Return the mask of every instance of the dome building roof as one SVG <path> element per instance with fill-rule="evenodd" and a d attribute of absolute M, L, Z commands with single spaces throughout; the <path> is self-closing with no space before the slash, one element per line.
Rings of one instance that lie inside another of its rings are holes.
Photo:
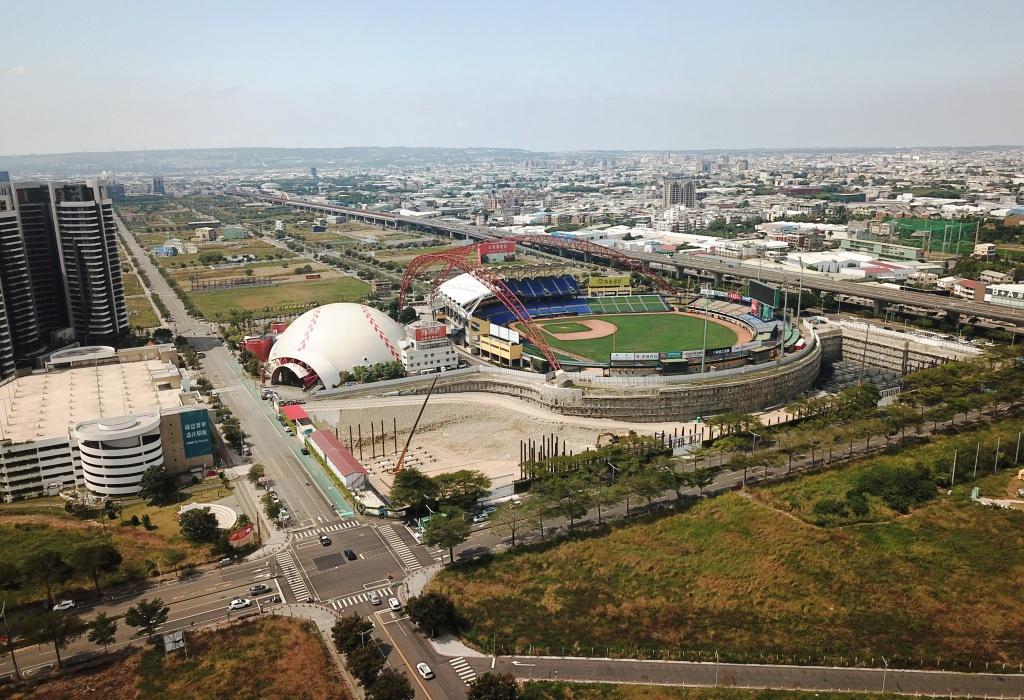
<path fill-rule="evenodd" d="M 378 363 L 401 360 L 398 344 L 405 336 L 401 326 L 383 312 L 364 305 L 352 303 L 334 303 L 314 308 L 299 317 L 279 336 L 270 353 L 268 361 L 273 383 L 288 382 L 290 372 L 307 390 L 319 382 L 329 389 L 338 385 L 340 371 L 350 371 L 357 366 L 368 366 Z"/>

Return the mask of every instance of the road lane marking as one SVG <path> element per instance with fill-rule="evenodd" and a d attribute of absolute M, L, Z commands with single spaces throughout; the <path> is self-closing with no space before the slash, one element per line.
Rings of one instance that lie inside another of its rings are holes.
<path fill-rule="evenodd" d="M 345 596 L 340 596 L 330 601 L 331 607 L 337 610 L 364 602 L 368 602 L 373 591 L 367 591 L 364 593 L 352 594 Z M 388 597 L 393 595 L 393 591 L 391 587 L 385 587 L 375 590 L 383 601 Z"/>
<path fill-rule="evenodd" d="M 409 670 L 412 677 L 419 686 L 428 700 L 433 700 L 433 698 L 422 681 L 418 673 L 406 657 L 395 641 L 383 620 L 379 616 L 377 612 L 378 620 L 382 623 L 381 628 L 388 637 L 394 650 L 398 653 L 403 662 Z"/>
<path fill-rule="evenodd" d="M 463 657 L 457 657 L 449 659 L 449 663 L 467 687 L 476 679 L 476 673 L 473 669 Z"/>
<path fill-rule="evenodd" d="M 281 568 L 289 587 L 298 602 L 304 601 L 311 597 L 307 587 L 291 553 L 287 551 L 283 551 L 276 555 L 276 559 Z"/>
<path fill-rule="evenodd" d="M 380 527 L 380 532 L 388 543 L 398 556 L 405 568 L 411 573 L 416 571 L 422 569 L 422 565 L 411 550 L 392 525 Z"/>

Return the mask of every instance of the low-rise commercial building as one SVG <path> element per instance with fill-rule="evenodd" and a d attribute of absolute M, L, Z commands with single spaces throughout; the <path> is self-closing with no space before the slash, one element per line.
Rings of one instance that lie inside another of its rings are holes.
<path fill-rule="evenodd" d="M 422 374 L 458 368 L 458 357 L 452 344 L 447 337 L 447 329 L 444 324 L 431 321 L 411 324 L 405 328 L 406 337 L 398 343 L 402 363 L 408 375 Z"/>
<path fill-rule="evenodd" d="M 176 366 L 177 354 L 170 344 L 118 351 L 101 345 L 56 352 L 47 359 L 46 370 L 12 379 L 0 386 L 0 401 L 5 405 L 0 414 L 0 496 L 6 501 L 52 494 L 65 487 L 84 487 L 100 495 L 119 496 L 137 493 L 142 474 L 151 466 L 162 465 L 175 474 L 198 472 L 213 466 L 214 424 L 199 394 L 191 390 L 190 376 Z"/>
<path fill-rule="evenodd" d="M 349 489 L 357 489 L 363 487 L 367 476 L 367 471 L 362 465 L 340 441 L 331 433 L 322 430 L 318 430 L 311 433 L 307 438 L 305 443 L 311 455 L 327 468 Z"/>

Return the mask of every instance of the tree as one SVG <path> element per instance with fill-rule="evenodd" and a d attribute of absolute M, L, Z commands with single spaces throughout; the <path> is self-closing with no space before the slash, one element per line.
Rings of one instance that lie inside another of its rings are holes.
<path fill-rule="evenodd" d="M 98 576 L 103 573 L 112 573 L 117 570 L 124 559 L 115 546 L 109 543 L 99 543 L 81 546 L 73 550 L 71 557 L 71 565 L 77 573 L 91 577 L 98 595 L 102 595 Z"/>
<path fill-rule="evenodd" d="M 196 508 L 179 515 L 179 526 L 182 534 L 192 542 L 214 542 L 219 534 L 216 515 L 206 508 Z"/>
<path fill-rule="evenodd" d="M 520 697 L 519 686 L 514 676 L 508 673 L 486 673 L 476 678 L 470 685 L 467 696 L 469 700 L 516 700 Z"/>
<path fill-rule="evenodd" d="M 435 481 L 416 468 L 405 468 L 395 476 L 391 492 L 391 497 L 394 502 L 407 505 L 412 513 L 424 512 L 426 504 L 435 502 L 439 490 Z"/>
<path fill-rule="evenodd" d="M 124 618 L 127 625 L 138 628 L 136 636 L 147 636 L 152 640 L 158 627 L 167 621 L 170 609 L 159 597 L 151 600 L 145 598 L 127 610 Z"/>
<path fill-rule="evenodd" d="M 350 672 L 365 688 L 369 688 L 386 662 L 384 657 L 375 645 L 365 645 L 351 650 L 346 655 L 346 664 Z"/>
<path fill-rule="evenodd" d="M 110 644 L 115 641 L 118 624 L 116 620 L 108 618 L 106 612 L 100 612 L 87 626 L 88 631 L 87 640 L 94 644 L 103 646 L 106 653 Z"/>
<path fill-rule="evenodd" d="M 491 484 L 491 479 L 480 471 L 463 469 L 457 471 L 438 475 L 432 479 L 436 486 L 436 491 L 439 502 L 459 507 L 465 509 L 471 508 L 478 500 L 490 492 Z"/>
<path fill-rule="evenodd" d="M 532 525 L 532 520 L 528 518 L 522 506 L 509 502 L 500 506 L 491 518 L 491 523 L 493 527 L 500 529 L 507 530 L 510 536 L 512 546 L 516 547 L 516 539 L 519 532 L 528 528 Z"/>
<path fill-rule="evenodd" d="M 410 306 L 406 306 L 400 313 L 398 317 L 398 322 L 404 325 L 417 320 L 418 314 L 414 308 Z"/>
<path fill-rule="evenodd" d="M 13 563 L 6 561 L 0 561 L 0 590 L 10 590 L 18 588 L 22 585 L 24 578 L 23 572 Z"/>
<path fill-rule="evenodd" d="M 698 488 L 700 497 L 703 497 L 703 489 L 714 481 L 717 470 L 705 467 L 697 469 L 688 474 L 690 485 Z"/>
<path fill-rule="evenodd" d="M 416 693 L 405 675 L 389 668 L 382 670 L 367 691 L 367 699 L 372 700 L 412 700 Z"/>
<path fill-rule="evenodd" d="M 73 570 L 63 559 L 59 553 L 51 550 L 42 550 L 27 556 L 22 565 L 21 571 L 25 580 L 34 583 L 46 585 L 48 604 L 53 607 L 53 599 L 52 590 L 54 585 L 66 583 L 72 578 Z"/>
<path fill-rule="evenodd" d="M 433 592 L 427 592 L 409 599 L 405 605 L 405 609 L 411 620 L 432 638 L 446 632 L 457 632 L 459 625 L 459 618 L 453 601 L 447 596 L 441 593 Z"/>
<path fill-rule="evenodd" d="M 426 526 L 424 533 L 424 541 L 426 545 L 446 547 L 449 551 L 450 563 L 454 561 L 454 547 L 465 541 L 469 534 L 469 525 L 466 520 L 464 511 L 457 508 L 452 508 L 431 517 Z"/>
<path fill-rule="evenodd" d="M 56 612 L 51 610 L 31 619 L 29 623 L 29 637 L 37 644 L 49 643 L 53 645 L 58 668 L 62 666 L 61 651 L 72 641 L 81 636 L 84 630 L 84 625 L 79 615 Z"/>
<path fill-rule="evenodd" d="M 248 469 L 247 478 L 249 482 L 255 484 L 261 479 L 265 477 L 265 469 L 263 465 L 255 463 Z"/>
<path fill-rule="evenodd" d="M 261 503 L 263 504 L 265 512 L 270 519 L 276 519 L 279 515 L 282 509 L 280 502 L 274 499 L 273 494 L 268 492 L 261 497 Z"/>
<path fill-rule="evenodd" d="M 148 468 L 142 475 L 139 488 L 139 496 L 145 499 L 152 504 L 168 503 L 176 492 L 176 479 L 162 466 L 158 465 Z"/>
<path fill-rule="evenodd" d="M 346 654 L 359 647 L 364 645 L 365 635 L 374 629 L 373 624 L 369 619 L 363 618 L 353 612 L 352 614 L 341 618 L 334 624 L 331 630 L 332 639 L 339 652 Z"/>

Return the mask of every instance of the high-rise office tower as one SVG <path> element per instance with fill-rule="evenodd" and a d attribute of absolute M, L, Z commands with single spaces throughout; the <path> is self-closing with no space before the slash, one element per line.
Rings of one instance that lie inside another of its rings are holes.
<path fill-rule="evenodd" d="M 693 181 L 689 179 L 677 178 L 663 178 L 663 208 L 667 208 L 679 205 L 683 205 L 689 208 L 695 208 L 697 202 L 695 185 Z"/>
<path fill-rule="evenodd" d="M 19 215 L 15 205 L 15 197 L 12 185 L 7 181 L 0 181 L 0 286 L 6 311 L 8 330 L 11 335 L 15 355 L 21 356 L 32 352 L 40 344 L 40 333 L 27 254 L 21 228 Z"/>
<path fill-rule="evenodd" d="M 60 183 L 50 185 L 62 271 L 65 279 L 71 324 L 79 341 L 86 344 L 109 342 L 128 329 L 128 319 L 124 296 L 124 289 L 117 247 L 117 230 L 111 201 L 107 196 L 105 183 L 101 181 L 88 181 L 84 183 Z"/>
<path fill-rule="evenodd" d="M 13 187 L 22 236 L 28 260 L 28 269 L 32 282 L 34 301 L 41 340 L 47 343 L 55 331 L 66 329 L 69 325 L 68 306 L 65 281 L 62 273 L 54 215 L 52 207 L 52 190 L 48 183 L 15 183 Z"/>
<path fill-rule="evenodd" d="M 154 176 L 153 181 L 152 190 L 153 194 L 161 195 L 165 195 L 166 193 L 164 182 L 162 176 Z"/>

